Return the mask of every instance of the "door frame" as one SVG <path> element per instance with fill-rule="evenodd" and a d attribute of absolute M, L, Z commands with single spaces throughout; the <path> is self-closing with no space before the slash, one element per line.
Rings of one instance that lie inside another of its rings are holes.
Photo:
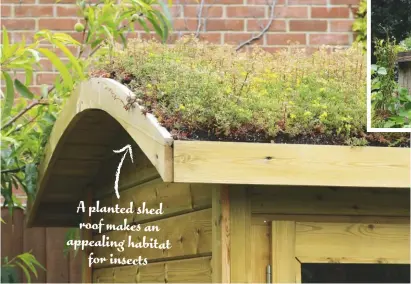
<path fill-rule="evenodd" d="M 301 283 L 301 263 L 379 263 L 410 264 L 410 226 L 408 217 L 379 217 L 357 216 L 292 216 L 271 216 L 271 247 L 272 283 Z M 357 255 L 352 255 L 352 244 L 356 243 L 364 242 L 368 245 L 362 250 L 354 250 Z M 327 251 L 319 252 L 319 244 L 325 244 Z M 384 254 L 380 247 L 389 247 Z M 351 255 L 344 255 L 351 247 Z M 322 254 L 335 254 L 331 257 Z M 405 251 L 404 246 L 409 246 Z M 337 243 L 333 242 L 337 239 Z"/>

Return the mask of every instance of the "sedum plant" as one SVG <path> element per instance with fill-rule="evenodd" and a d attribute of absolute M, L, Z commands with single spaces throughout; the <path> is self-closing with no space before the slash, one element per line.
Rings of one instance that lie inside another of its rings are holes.
<path fill-rule="evenodd" d="M 273 55 L 256 48 L 251 54 L 235 52 L 231 46 L 215 46 L 188 37 L 178 40 L 174 46 L 165 46 L 153 41 L 143 41 L 137 40 L 130 42 L 126 49 L 116 48 L 112 57 L 101 57 L 91 75 L 111 77 L 127 85 L 135 94 L 138 101 L 148 112 L 152 112 L 165 127 L 178 139 L 198 139 L 287 142 L 325 144 L 350 144 L 354 141 L 378 144 L 382 138 L 366 133 L 366 62 L 361 47 L 354 47 L 347 49 L 338 49 L 332 52 L 324 48 L 309 56 L 299 46 Z"/>

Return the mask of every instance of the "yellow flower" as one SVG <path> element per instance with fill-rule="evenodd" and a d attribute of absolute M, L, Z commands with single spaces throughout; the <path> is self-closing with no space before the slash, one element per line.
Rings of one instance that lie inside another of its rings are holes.
<path fill-rule="evenodd" d="M 328 115 L 327 112 L 323 112 L 320 116 L 320 120 L 322 121 L 326 119 Z"/>
<path fill-rule="evenodd" d="M 152 89 L 152 85 L 150 83 L 145 86 L 150 89 L 151 87 Z"/>
<path fill-rule="evenodd" d="M 310 111 L 306 111 L 304 114 L 304 116 L 311 116 L 312 113 Z"/>
<path fill-rule="evenodd" d="M 181 110 L 185 110 L 185 106 L 181 104 L 180 103 L 179 109 Z"/>
<path fill-rule="evenodd" d="M 297 118 L 296 117 L 296 115 L 294 114 L 290 114 L 290 118 L 293 119 Z"/>

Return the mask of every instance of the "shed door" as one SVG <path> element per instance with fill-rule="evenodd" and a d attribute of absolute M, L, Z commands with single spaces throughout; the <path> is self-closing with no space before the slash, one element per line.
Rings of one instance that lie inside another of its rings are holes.
<path fill-rule="evenodd" d="M 272 221 L 272 249 L 271 253 L 272 277 L 272 283 L 360 283 L 410 283 L 410 233 L 409 220 L 400 219 L 400 222 L 391 222 L 356 223 L 340 221 L 332 222 L 284 221 Z"/>

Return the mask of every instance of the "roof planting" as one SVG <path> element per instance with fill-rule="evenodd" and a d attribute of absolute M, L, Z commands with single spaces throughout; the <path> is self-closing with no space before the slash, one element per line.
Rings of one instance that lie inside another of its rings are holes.
<path fill-rule="evenodd" d="M 146 111 L 154 114 L 162 125 L 168 129 L 175 139 L 216 140 L 258 142 L 392 146 L 409 147 L 409 136 L 401 133 L 366 133 L 366 59 L 361 49 L 354 46 L 348 49 L 334 48 L 332 52 L 326 47 L 322 48 L 310 55 L 300 46 L 291 47 L 287 50 L 273 54 L 265 52 L 258 48 L 249 53 L 237 53 L 232 46 L 217 46 L 201 42 L 191 37 L 179 39 L 174 45 L 166 45 L 153 41 L 134 40 L 129 43 L 126 49 L 117 48 L 111 56 L 103 56 L 93 69 L 92 76 L 110 77 L 121 82 L 133 91 L 139 103 Z"/>

